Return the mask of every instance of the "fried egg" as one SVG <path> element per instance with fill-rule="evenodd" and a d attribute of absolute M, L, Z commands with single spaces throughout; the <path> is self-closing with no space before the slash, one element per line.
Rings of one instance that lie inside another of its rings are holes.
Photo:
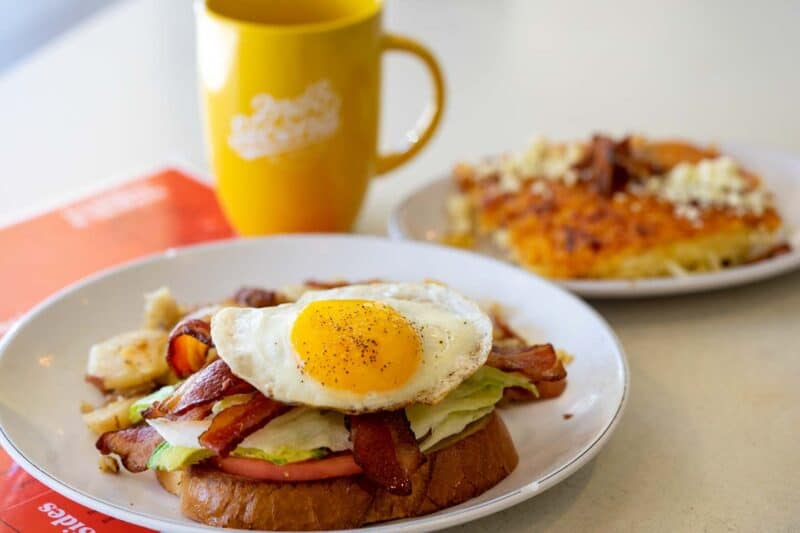
<path fill-rule="evenodd" d="M 282 402 L 355 413 L 397 409 L 413 403 L 435 404 L 484 363 L 491 348 L 492 324 L 488 316 L 473 302 L 447 287 L 436 283 L 374 283 L 306 293 L 295 303 L 266 308 L 225 308 L 214 314 L 211 327 L 212 337 L 219 355 L 236 374 L 267 396 Z"/>

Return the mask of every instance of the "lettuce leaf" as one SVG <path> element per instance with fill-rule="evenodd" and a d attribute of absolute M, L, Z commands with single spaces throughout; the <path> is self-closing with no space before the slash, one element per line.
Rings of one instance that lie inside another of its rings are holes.
<path fill-rule="evenodd" d="M 406 408 L 406 414 L 416 438 L 422 440 L 420 447 L 424 451 L 430 448 L 443 439 L 460 432 L 472 422 L 490 413 L 498 401 L 502 398 L 504 389 L 510 387 L 521 387 L 539 396 L 536 387 L 522 374 L 502 371 L 491 367 L 483 366 L 437 404 L 433 405 L 414 404 Z"/>
<path fill-rule="evenodd" d="M 187 465 L 193 464 L 212 456 L 213 452 L 203 448 L 191 448 L 180 446 L 173 446 L 164 440 L 154 451 L 149 458 L 147 465 L 148 469 L 170 471 L 182 468 Z"/>
<path fill-rule="evenodd" d="M 494 406 L 492 405 L 484 408 L 468 411 L 459 411 L 448 414 L 445 419 L 438 424 L 433 428 L 428 436 L 419 443 L 421 451 L 425 452 L 449 436 L 455 435 L 461 432 L 470 424 L 493 412 Z"/>
<path fill-rule="evenodd" d="M 143 419 L 142 414 L 143 411 L 157 401 L 164 400 L 174 392 L 178 385 L 179 384 L 168 385 L 161 388 L 148 395 L 141 398 L 132 404 L 129 408 L 129 419 L 133 424 L 137 423 Z"/>
<path fill-rule="evenodd" d="M 285 447 L 269 451 L 262 450 L 254 448 L 249 448 L 237 447 L 231 454 L 231 456 L 261 459 L 280 465 L 308 460 L 321 458 L 329 454 L 328 450 L 324 448 L 320 448 L 309 450 L 296 449 Z"/>
<path fill-rule="evenodd" d="M 485 385 L 489 384 L 500 385 L 504 388 L 519 387 L 528 390 L 538 397 L 538 391 L 533 383 L 525 375 L 515 372 L 508 372 L 487 366 L 483 366 L 463 383 L 468 383 L 477 382 Z"/>

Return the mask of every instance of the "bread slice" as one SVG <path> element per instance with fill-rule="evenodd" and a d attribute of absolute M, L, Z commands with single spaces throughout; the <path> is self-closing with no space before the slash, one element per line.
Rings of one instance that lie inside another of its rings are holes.
<path fill-rule="evenodd" d="M 165 489 L 180 496 L 182 513 L 195 521 L 219 527 L 272 530 L 311 530 L 352 528 L 371 523 L 428 514 L 460 503 L 481 494 L 505 478 L 517 465 L 518 457 L 509 433 L 498 414 L 493 413 L 465 430 L 461 435 L 428 453 L 427 460 L 412 477 L 413 493 L 409 496 L 397 496 L 371 486 L 359 476 L 316 481 L 291 483 L 259 481 L 228 474 L 206 466 L 195 466 L 184 472 L 158 474 L 159 481 Z"/>

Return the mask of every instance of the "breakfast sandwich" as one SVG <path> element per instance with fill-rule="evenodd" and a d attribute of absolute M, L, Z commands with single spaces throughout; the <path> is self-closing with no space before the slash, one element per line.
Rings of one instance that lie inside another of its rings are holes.
<path fill-rule="evenodd" d="M 468 247 L 478 239 L 486 239 L 522 266 L 550 278 L 645 278 L 715 270 L 768 258 L 789 250 L 780 215 L 759 176 L 711 148 L 702 148 L 679 142 L 659 142 L 631 136 L 619 141 L 598 134 L 587 142 L 555 143 L 539 137 L 526 150 L 476 164 L 457 164 L 453 175 L 459 191 L 447 201 L 452 231 L 445 241 Z"/>
<path fill-rule="evenodd" d="M 144 328 L 95 345 L 90 352 L 87 379 L 110 396 L 107 405 L 85 411 L 84 420 L 97 434 L 102 470 L 117 472 L 117 457 L 128 472 L 154 471 L 163 488 L 179 497 L 183 515 L 205 524 L 234 528 L 295 530 L 338 529 L 430 513 L 479 495 L 505 478 L 517 466 L 517 452 L 495 407 L 510 401 L 533 400 L 560 395 L 566 384 L 566 370 L 551 344 L 530 345 L 508 326 L 496 308 L 485 312 L 474 302 L 438 282 L 353 284 L 309 282 L 302 287 L 279 292 L 245 288 L 219 305 L 190 310 L 178 305 L 165 288 L 149 295 Z"/>

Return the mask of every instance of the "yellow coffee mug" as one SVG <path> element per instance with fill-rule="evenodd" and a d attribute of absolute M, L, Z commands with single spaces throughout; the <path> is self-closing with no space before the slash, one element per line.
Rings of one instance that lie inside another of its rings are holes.
<path fill-rule="evenodd" d="M 381 0 L 200 0 L 196 3 L 198 61 L 207 143 L 221 203 L 234 227 L 243 235 L 308 231 L 349 231 L 357 215 L 370 179 L 408 161 L 429 141 L 439 123 L 444 101 L 444 84 L 440 68 L 431 53 L 422 45 L 408 38 L 384 33 L 381 28 Z M 407 135 L 414 140 L 403 152 L 377 154 L 380 91 L 381 53 L 393 49 L 418 56 L 428 68 L 434 83 L 434 108 L 425 128 Z"/>

